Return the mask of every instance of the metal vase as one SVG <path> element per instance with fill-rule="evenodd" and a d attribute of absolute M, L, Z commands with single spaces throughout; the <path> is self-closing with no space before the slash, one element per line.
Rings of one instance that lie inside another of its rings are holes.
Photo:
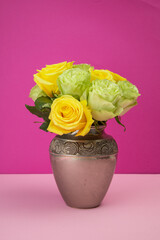
<path fill-rule="evenodd" d="M 112 179 L 114 172 L 116 164 L 118 149 L 116 141 L 111 136 L 107 135 L 104 131 L 105 126 L 101 126 L 97 129 L 92 126 L 90 132 L 86 136 L 82 137 L 76 137 L 75 134 L 68 134 L 60 136 L 58 135 L 53 139 L 50 145 L 50 158 L 53 171 L 56 182 L 59 190 L 64 200 L 68 206 L 78 208 L 92 208 L 96 207 L 100 205 L 108 189 Z"/>

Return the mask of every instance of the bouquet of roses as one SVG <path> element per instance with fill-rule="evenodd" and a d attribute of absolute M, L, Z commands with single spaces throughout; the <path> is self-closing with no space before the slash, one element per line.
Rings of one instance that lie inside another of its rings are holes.
<path fill-rule="evenodd" d="M 34 80 L 36 84 L 31 90 L 29 95 L 33 100 L 35 105 L 33 106 L 25 105 L 30 112 L 43 119 L 43 123 L 41 124 L 40 129 L 61 135 L 77 131 L 76 132 L 76 136 L 84 136 L 89 132 L 92 125 L 98 126 L 96 125 L 106 124 L 106 121 L 110 119 L 115 118 L 118 123 L 124 126 L 120 121 L 120 117 L 130 110 L 133 106 L 137 105 L 137 99 L 140 95 L 136 86 L 131 83 L 121 76 L 108 70 L 98 70 L 87 64 L 83 64 L 75 65 L 74 62 L 63 62 L 58 64 L 48 65 L 40 70 L 34 76 Z"/>

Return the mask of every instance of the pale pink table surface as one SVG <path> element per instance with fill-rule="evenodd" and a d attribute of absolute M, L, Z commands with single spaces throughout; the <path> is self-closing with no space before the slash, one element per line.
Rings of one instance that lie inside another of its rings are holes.
<path fill-rule="evenodd" d="M 52 174 L 34 175 L 27 175 L 0 175 L 0 240 L 46 240 L 50 239 L 59 240 L 63 239 L 72 240 L 116 240 L 156 240 L 160 239 L 160 175 L 115 175 L 109 190 L 102 204 L 99 208 L 84 210 L 67 207 L 63 201 L 58 191 Z"/>

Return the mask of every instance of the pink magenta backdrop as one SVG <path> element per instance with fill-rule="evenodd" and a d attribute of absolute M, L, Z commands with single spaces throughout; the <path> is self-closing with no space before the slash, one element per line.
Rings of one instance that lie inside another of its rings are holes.
<path fill-rule="evenodd" d="M 97 68 L 105 68 L 120 74 L 125 77 L 133 83 L 137 85 L 142 95 L 139 99 L 139 105 L 126 114 L 122 119 L 127 128 L 126 134 L 122 128 L 116 124 L 114 119 L 108 123 L 107 132 L 115 138 L 119 146 L 119 156 L 116 171 L 118 173 L 160 173 L 159 148 L 159 124 L 160 113 L 158 108 L 159 104 L 159 96 L 160 82 L 159 78 L 160 60 L 160 33 L 159 29 L 160 23 L 160 1 L 152 0 L 135 0 L 131 1 L 125 0 L 114 0 L 110 1 L 104 0 L 87 0 L 83 1 L 69 0 L 47 0 L 43 1 L 39 0 L 30 0 L 26 1 L 14 0 L 1 0 L 0 5 L 0 18 L 1 30 L 0 47 L 1 57 L 0 61 L 1 73 L 1 107 L 0 130 L 1 134 L 0 143 L 1 148 L 0 153 L 0 173 L 50 173 L 51 171 L 48 150 L 49 144 L 54 134 L 44 132 L 38 129 L 39 125 L 32 122 L 38 119 L 27 111 L 24 106 L 25 103 L 32 104 L 32 102 L 28 97 L 29 92 L 34 84 L 32 77 L 36 70 L 42 68 L 46 64 L 51 64 L 60 62 L 66 60 L 70 61 L 74 60 L 78 63 L 89 63 L 93 65 Z"/>

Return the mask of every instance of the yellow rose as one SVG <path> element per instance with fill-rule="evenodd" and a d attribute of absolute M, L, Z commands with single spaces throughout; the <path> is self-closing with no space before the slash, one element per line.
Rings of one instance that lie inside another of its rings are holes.
<path fill-rule="evenodd" d="M 96 70 L 91 71 L 91 81 L 94 80 L 98 79 L 99 80 L 106 79 L 114 82 L 121 81 L 126 81 L 126 79 L 117 74 L 112 72 L 108 70 L 100 70 L 94 69 Z"/>
<path fill-rule="evenodd" d="M 127 81 L 127 79 L 117 74 L 110 71 L 111 75 L 112 73 L 113 78 L 116 82 L 121 81 Z"/>
<path fill-rule="evenodd" d="M 50 97 L 54 96 L 53 95 L 53 93 L 58 93 L 58 86 L 56 81 L 59 75 L 64 71 L 68 69 L 72 68 L 73 62 L 68 62 L 66 61 L 61 63 L 50 65 L 46 65 L 46 67 L 41 69 L 42 70 L 36 70 L 39 72 L 36 74 L 34 74 L 34 80 L 41 89 Z"/>
<path fill-rule="evenodd" d="M 65 134 L 79 130 L 77 134 L 75 135 L 77 136 L 81 135 L 82 136 L 86 135 L 90 130 L 91 126 L 93 122 L 91 111 L 88 109 L 86 100 L 80 102 L 76 99 L 73 97 L 69 95 L 64 95 L 54 100 L 52 104 L 50 115 L 49 114 L 50 123 L 47 130 L 54 133 L 61 135 Z"/>
<path fill-rule="evenodd" d="M 111 73 L 109 72 L 111 71 L 105 70 L 100 70 L 94 69 L 96 70 L 91 71 L 91 81 L 94 80 L 99 79 L 97 80 L 107 79 L 112 81 L 115 82 Z"/>

